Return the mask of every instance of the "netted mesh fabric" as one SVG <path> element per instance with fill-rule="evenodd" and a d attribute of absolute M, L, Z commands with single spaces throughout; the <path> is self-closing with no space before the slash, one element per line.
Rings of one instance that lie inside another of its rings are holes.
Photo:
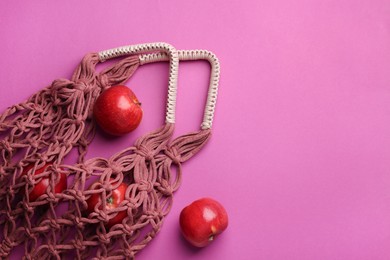
<path fill-rule="evenodd" d="M 55 173 L 63 171 L 69 173 L 68 178 L 72 178 L 72 184 L 63 194 L 55 194 L 56 201 L 44 200 L 49 209 L 45 214 L 38 217 L 31 232 L 35 237 L 39 237 L 40 245 L 31 239 L 31 257 L 38 259 L 58 259 L 70 256 L 79 259 L 85 259 L 93 255 L 97 259 L 133 259 L 136 253 L 146 246 L 160 230 L 164 218 L 170 210 L 174 193 L 180 185 L 181 179 L 181 164 L 195 154 L 206 142 L 210 136 L 210 130 L 201 130 L 178 138 L 168 145 L 159 143 L 160 149 L 151 149 L 157 140 L 150 139 L 140 147 L 139 142 L 107 159 L 95 158 L 88 160 L 81 164 L 52 169 L 51 176 Z M 104 205 L 114 189 L 122 183 L 128 184 L 125 198 L 117 208 L 109 209 Z M 93 213 L 86 212 L 87 205 L 86 201 L 93 194 L 100 194 L 102 205 L 97 204 Z M 106 223 L 121 211 L 127 211 L 127 217 L 120 223 L 107 229 Z M 56 208 L 63 205 L 68 208 L 58 215 Z M 173 126 L 168 124 L 164 129 L 164 134 L 168 135 Z M 25 229 L 20 228 L 20 236 L 24 235 Z"/>

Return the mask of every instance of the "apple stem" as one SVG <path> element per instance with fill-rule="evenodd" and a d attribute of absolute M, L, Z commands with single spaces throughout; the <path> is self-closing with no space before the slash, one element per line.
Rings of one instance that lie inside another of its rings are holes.
<path fill-rule="evenodd" d="M 137 99 L 133 99 L 133 102 L 138 105 L 141 106 L 142 106 L 142 103 Z"/>
<path fill-rule="evenodd" d="M 214 240 L 214 235 L 211 235 L 209 238 L 209 240 L 210 242 Z"/>

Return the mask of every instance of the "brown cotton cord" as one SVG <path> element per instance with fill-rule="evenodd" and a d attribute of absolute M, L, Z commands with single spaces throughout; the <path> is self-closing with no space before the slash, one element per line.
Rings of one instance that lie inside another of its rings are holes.
<path fill-rule="evenodd" d="M 16 215 L 26 211 L 32 213 L 23 223 L 12 222 L 15 232 L 9 234 L 7 242 L 1 246 L 0 250 L 6 258 L 14 246 L 24 241 L 26 259 L 131 259 L 154 238 L 161 228 L 164 218 L 170 210 L 174 193 L 180 186 L 182 171 L 181 164 L 199 152 L 210 138 L 219 80 L 219 63 L 217 57 L 209 51 L 198 51 L 177 51 L 180 60 L 195 60 L 204 59 L 209 61 L 211 65 L 210 85 L 201 130 L 178 137 L 171 142 L 167 141 L 173 134 L 175 103 L 175 89 L 171 88 L 168 92 L 166 123 L 163 127 L 138 139 L 134 145 L 116 154 L 109 159 L 94 158 L 72 166 L 62 165 L 52 165 L 42 175 L 50 177 L 50 184 L 46 194 L 33 203 L 24 202 L 12 213 Z M 128 185 L 124 201 L 115 209 L 106 208 L 107 199 L 122 182 Z M 52 190 L 61 171 L 68 175 L 68 189 L 61 194 L 53 194 Z M 99 53 L 100 61 L 130 53 L 132 48 L 127 46 Z M 140 64 L 168 60 L 170 56 L 162 53 L 139 55 Z M 94 213 L 86 213 L 87 199 L 93 194 L 99 194 L 101 202 L 96 205 Z M 108 228 L 105 224 L 123 210 L 128 215 L 121 223 Z M 41 206 L 47 207 L 43 214 L 37 213 Z M 66 207 L 60 212 L 56 209 L 61 207 Z"/>
<path fill-rule="evenodd" d="M 43 178 L 48 176 L 48 172 L 33 176 L 32 172 L 49 162 L 55 165 L 60 164 L 73 147 L 78 147 L 79 153 L 79 162 L 83 161 L 88 145 L 92 140 L 95 133 L 95 126 L 92 122 L 92 110 L 94 102 L 101 92 L 112 85 L 123 84 L 133 74 L 140 64 L 140 58 L 136 54 L 163 51 L 169 56 L 176 53 L 171 45 L 162 43 L 131 45 L 130 56 L 115 65 L 97 73 L 95 69 L 96 64 L 102 61 L 98 53 L 94 53 L 86 55 L 74 73 L 72 80 L 61 79 L 55 81 L 48 87 L 37 93 L 24 102 L 9 108 L 0 116 L 0 180 L 2 185 L 0 189 L 0 228 L 3 235 L 0 251 L 1 258 L 7 257 L 13 247 L 20 243 L 24 238 L 26 234 L 31 237 L 35 236 L 31 231 L 33 218 L 37 208 L 45 204 L 42 200 L 35 202 L 28 202 L 28 196 L 23 196 L 23 200 L 16 203 L 21 193 L 28 195 L 33 186 Z M 170 87 L 174 89 L 177 66 L 171 64 L 170 70 Z M 49 202 L 56 202 L 52 189 L 48 188 L 47 193 Z M 50 176 L 50 181 L 54 186 L 60 177 L 58 172 Z M 23 169 L 30 165 L 34 165 L 27 174 L 23 174 Z M 19 223 L 28 223 L 23 228 Z M 175 63 L 178 63 L 177 57 Z"/>

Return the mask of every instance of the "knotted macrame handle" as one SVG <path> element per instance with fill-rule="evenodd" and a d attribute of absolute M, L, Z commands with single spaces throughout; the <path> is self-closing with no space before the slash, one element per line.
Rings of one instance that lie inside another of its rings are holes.
<path fill-rule="evenodd" d="M 168 92 L 166 118 L 166 123 L 175 123 L 175 114 L 176 104 L 177 86 L 178 70 L 179 62 L 178 55 L 174 47 L 168 43 L 160 42 L 155 43 L 149 43 L 133 45 L 124 46 L 107 50 L 102 51 L 98 53 L 100 61 L 103 62 L 106 60 L 126 55 L 141 54 L 153 52 L 164 52 L 166 59 L 170 60 L 170 68 L 169 75 Z"/>
<path fill-rule="evenodd" d="M 205 105 L 203 121 L 201 125 L 201 130 L 211 129 L 213 121 L 216 103 L 217 99 L 218 87 L 220 75 L 220 65 L 217 56 L 213 53 L 207 50 L 178 50 L 177 53 L 180 61 L 193 60 L 205 60 L 209 62 L 211 66 L 210 82 L 209 84 L 207 100 Z M 160 61 L 165 61 L 169 60 L 169 56 L 164 53 L 154 53 L 152 54 L 146 54 L 140 56 L 140 61 L 141 65 L 143 64 Z"/>

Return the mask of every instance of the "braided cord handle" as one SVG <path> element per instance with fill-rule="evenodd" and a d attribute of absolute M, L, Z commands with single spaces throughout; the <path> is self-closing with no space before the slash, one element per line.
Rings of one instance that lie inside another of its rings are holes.
<path fill-rule="evenodd" d="M 207 50 L 178 50 L 177 52 L 179 59 L 184 61 L 189 60 L 206 60 L 210 63 L 211 67 L 210 84 L 209 84 L 207 100 L 205 105 L 203 121 L 200 128 L 204 130 L 211 129 L 213 121 L 218 91 L 218 87 L 220 75 L 220 64 L 217 56 L 213 53 Z M 141 64 L 143 64 L 160 61 L 166 61 L 170 58 L 164 53 L 154 53 L 152 54 L 146 54 L 140 56 L 140 60 Z"/>
<path fill-rule="evenodd" d="M 166 123 L 175 123 L 176 98 L 177 94 L 177 87 L 178 71 L 179 61 L 177 52 L 175 48 L 171 45 L 167 43 L 161 42 L 155 43 L 149 43 L 132 45 L 124 46 L 112 49 L 102 51 L 98 53 L 100 62 L 103 62 L 109 59 L 127 55 L 140 54 L 150 53 L 151 52 L 164 52 L 165 56 L 165 60 L 170 60 L 169 78 L 168 87 L 168 92 L 166 114 Z M 142 63 L 140 58 L 141 65 L 146 63 Z"/>

